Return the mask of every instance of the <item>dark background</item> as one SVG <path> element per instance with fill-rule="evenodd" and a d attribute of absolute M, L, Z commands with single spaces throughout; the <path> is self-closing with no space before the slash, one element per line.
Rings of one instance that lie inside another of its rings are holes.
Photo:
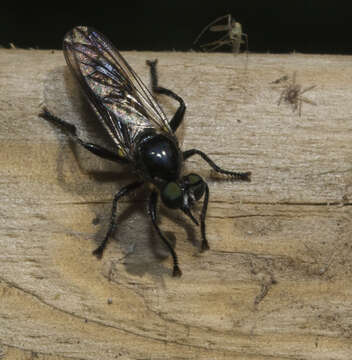
<path fill-rule="evenodd" d="M 77 25 L 90 25 L 101 31 L 121 50 L 170 50 L 187 51 L 192 47 L 193 40 L 207 24 L 218 17 L 229 13 L 243 25 L 243 30 L 249 36 L 249 51 L 256 52 L 288 53 L 294 51 L 305 53 L 352 54 L 351 6 L 343 1 L 293 1 L 247 1 L 243 0 L 231 1 L 157 1 L 116 0 L 113 7 L 107 1 L 61 3 L 57 6 L 51 3 L 23 7 L 20 3 L 14 8 L 3 4 L 0 13 L 0 45 L 7 47 L 12 42 L 16 47 L 50 49 L 61 49 L 62 37 L 68 30 Z M 229 51 L 228 47 L 223 51 Z"/>

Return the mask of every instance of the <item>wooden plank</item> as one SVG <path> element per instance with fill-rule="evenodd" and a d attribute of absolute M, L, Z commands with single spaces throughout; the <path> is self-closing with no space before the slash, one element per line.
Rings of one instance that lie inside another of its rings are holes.
<path fill-rule="evenodd" d="M 210 251 L 199 255 L 199 230 L 179 213 L 161 209 L 161 225 L 170 239 L 176 239 L 176 247 L 183 273 L 180 279 L 171 278 L 171 260 L 155 235 L 146 212 L 146 192 L 141 191 L 122 202 L 119 208 L 119 227 L 102 260 L 98 260 L 90 254 L 104 236 L 109 219 L 113 194 L 134 177 L 119 166 L 99 159 L 69 141 L 66 136 L 37 116 L 42 106 L 77 125 L 83 138 L 103 143 L 107 141 L 67 70 L 61 51 L 0 50 L 0 175 L 0 235 L 2 248 L 0 274 L 0 347 L 5 359 L 25 358 L 31 354 L 43 359 L 318 359 L 351 359 L 351 234 L 352 148 L 351 115 L 351 56 L 339 56 L 250 54 L 248 58 L 229 54 L 165 53 L 127 52 L 125 56 L 143 80 L 149 83 L 146 59 L 159 58 L 160 84 L 173 90 L 185 99 L 188 106 L 184 129 L 179 132 L 185 148 L 202 149 L 222 167 L 239 171 L 252 171 L 252 183 L 236 183 L 213 175 L 205 162 L 195 157 L 188 162 L 184 172 L 196 172 L 208 179 L 211 193 L 207 223 Z M 301 89 L 317 86 L 303 94 L 301 117 L 292 104 L 278 100 L 294 79 Z M 169 98 L 159 98 L 169 116 L 176 110 L 176 104 Z"/>

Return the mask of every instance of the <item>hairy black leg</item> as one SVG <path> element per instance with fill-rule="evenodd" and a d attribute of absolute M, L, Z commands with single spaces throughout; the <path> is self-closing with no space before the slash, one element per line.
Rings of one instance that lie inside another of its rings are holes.
<path fill-rule="evenodd" d="M 174 133 L 181 123 L 185 114 L 186 106 L 182 98 L 180 97 L 172 91 L 168 89 L 158 86 L 158 78 L 156 68 L 157 60 L 152 61 L 148 60 L 146 62 L 150 68 L 152 87 L 153 92 L 166 95 L 174 99 L 180 103 L 179 107 L 171 120 L 169 124 Z"/>
<path fill-rule="evenodd" d="M 41 117 L 61 128 L 69 134 L 73 140 L 74 140 L 86 149 L 96 155 L 105 159 L 111 160 L 111 161 L 127 163 L 128 161 L 117 154 L 110 151 L 104 148 L 99 145 L 86 142 L 80 139 L 77 135 L 77 130 L 75 126 L 63 120 L 56 116 L 51 113 L 44 107 L 42 111 L 39 115 Z"/>
<path fill-rule="evenodd" d="M 209 188 L 207 184 L 207 183 L 204 182 L 205 186 L 205 195 L 204 197 L 202 210 L 200 219 L 201 221 L 201 233 L 202 239 L 201 250 L 204 251 L 209 249 L 209 245 L 207 239 L 206 240 L 205 224 L 205 220 L 207 209 L 208 204 L 209 200 Z"/>
<path fill-rule="evenodd" d="M 116 215 L 117 203 L 120 198 L 126 195 L 132 191 L 136 189 L 144 183 L 142 181 L 138 181 L 128 185 L 123 188 L 114 196 L 111 214 L 111 216 L 109 228 L 104 239 L 98 248 L 96 248 L 93 252 L 93 254 L 98 257 L 96 258 L 101 258 L 103 254 L 105 248 L 109 239 L 114 232 L 116 228 Z"/>
<path fill-rule="evenodd" d="M 151 194 L 149 202 L 149 213 L 151 217 L 153 225 L 157 232 L 159 236 L 163 241 L 167 247 L 171 254 L 173 258 L 173 276 L 175 277 L 179 277 L 183 274 L 182 273 L 178 265 L 178 259 L 175 251 L 169 242 L 164 236 L 161 231 L 157 223 L 157 213 L 156 211 L 158 198 L 158 194 L 155 190 Z"/>
<path fill-rule="evenodd" d="M 195 149 L 191 149 L 184 152 L 183 151 L 183 156 L 184 160 L 185 160 L 192 156 L 196 154 L 200 155 L 214 170 L 219 173 L 231 176 L 233 179 L 241 181 L 250 181 L 251 172 L 234 172 L 226 170 L 223 169 L 218 166 L 204 153 L 199 150 Z"/>

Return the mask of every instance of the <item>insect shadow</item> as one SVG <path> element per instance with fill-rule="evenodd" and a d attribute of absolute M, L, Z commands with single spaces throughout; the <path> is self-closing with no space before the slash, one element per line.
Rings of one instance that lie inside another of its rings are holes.
<path fill-rule="evenodd" d="M 101 259 L 109 239 L 114 235 L 117 225 L 116 216 L 119 200 L 143 186 L 148 185 L 149 193 L 148 210 L 154 229 L 173 257 L 173 276 L 181 276 L 182 273 L 178 263 L 178 258 L 173 246 L 160 229 L 158 219 L 158 198 L 169 209 L 179 209 L 195 224 L 200 226 L 202 242 L 200 247 L 203 251 L 209 249 L 205 228 L 205 221 L 209 198 L 209 188 L 206 182 L 197 174 L 182 175 L 183 162 L 197 154 L 215 171 L 239 181 L 250 181 L 251 172 L 236 172 L 223 169 L 217 165 L 204 153 L 197 149 L 182 151 L 175 133 L 183 120 L 186 109 L 184 100 L 171 90 L 158 86 L 157 61 L 147 61 L 152 82 L 152 91 L 157 94 L 163 94 L 177 101 L 179 106 L 172 118 L 168 120 L 162 109 L 135 72 L 118 51 L 103 34 L 90 27 L 79 26 L 68 32 L 64 38 L 64 53 L 68 66 L 80 84 L 83 91 L 100 124 L 104 127 L 114 145 L 113 150 L 96 142 L 89 142 L 80 136 L 79 127 L 53 114 L 45 106 L 40 116 L 64 130 L 74 141 L 92 153 L 104 159 L 119 163 L 128 167 L 137 180 L 120 189 L 114 196 L 108 230 L 102 242 L 92 253 Z M 192 213 L 195 203 L 203 198 L 199 222 Z"/>
<path fill-rule="evenodd" d="M 69 114 L 72 123 L 78 130 L 80 137 L 86 141 L 93 141 L 105 146 L 113 150 L 113 143 L 100 123 L 96 121 L 96 117 L 92 111 L 76 81 L 66 66 L 56 68 L 48 73 L 47 77 L 44 82 L 44 102 L 46 106 L 52 108 L 59 115 L 66 116 Z M 65 173 L 77 173 L 77 164 L 80 172 L 87 174 L 96 181 L 105 182 L 115 182 L 117 178 L 123 181 L 134 177 L 123 169 L 125 168 L 117 163 L 100 161 L 97 157 L 84 150 L 75 140 L 70 137 L 64 136 L 59 132 L 55 132 L 59 141 L 61 150 L 57 160 L 57 172 L 60 186 L 66 190 L 83 196 L 89 192 L 78 183 L 74 181 L 69 181 Z M 77 163 L 72 165 L 67 161 L 65 161 L 67 154 L 73 154 Z M 64 151 L 63 143 L 67 143 L 70 151 Z M 66 166 L 72 166 L 68 170 Z"/>

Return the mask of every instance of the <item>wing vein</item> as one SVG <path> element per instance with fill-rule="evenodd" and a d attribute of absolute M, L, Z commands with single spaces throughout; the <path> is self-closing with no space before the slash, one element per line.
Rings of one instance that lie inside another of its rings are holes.
<path fill-rule="evenodd" d="M 128 158 L 132 158 L 134 149 L 134 139 L 146 129 L 168 132 L 173 135 L 164 112 L 135 72 L 118 51 L 102 34 L 91 28 L 81 26 L 73 29 L 67 33 L 64 39 L 64 52 L 66 60 L 71 70 L 79 81 L 92 107 L 117 146 L 117 151 Z"/>

